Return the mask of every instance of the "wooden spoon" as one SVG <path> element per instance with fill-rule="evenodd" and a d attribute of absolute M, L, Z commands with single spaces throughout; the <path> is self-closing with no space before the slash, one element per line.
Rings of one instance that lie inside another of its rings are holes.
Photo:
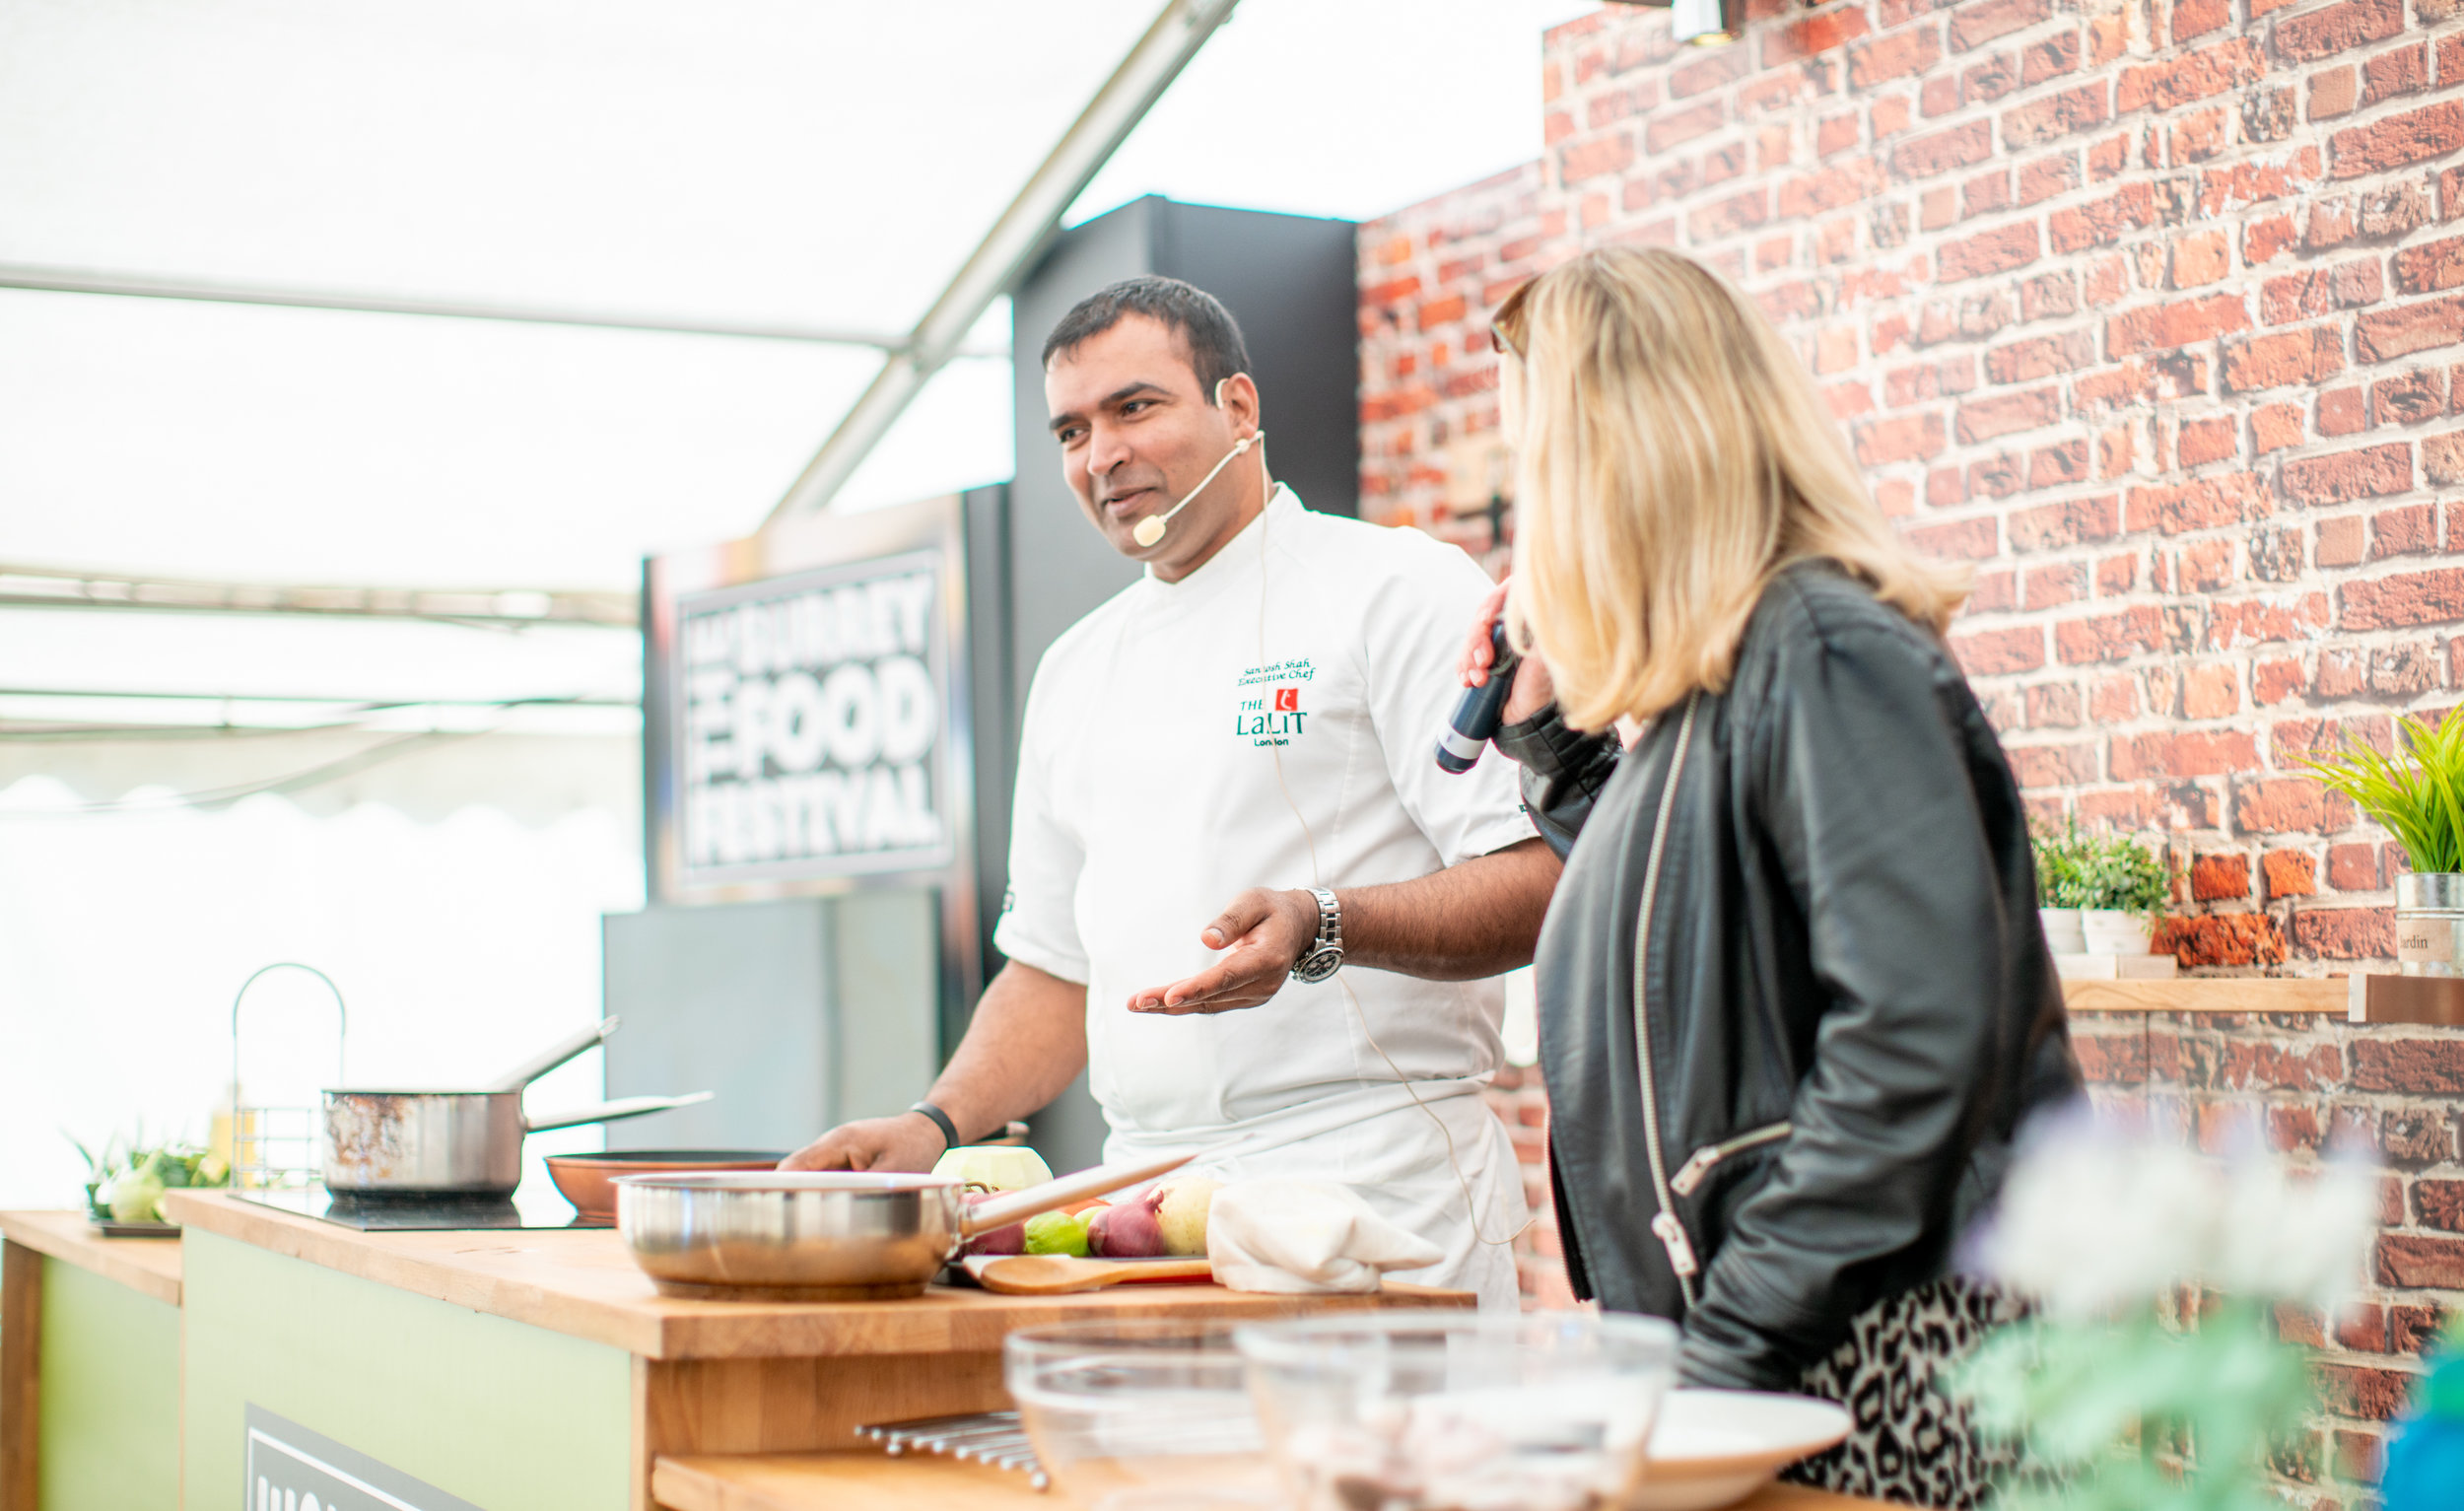
<path fill-rule="evenodd" d="M 971 1256 L 963 1263 L 984 1288 L 1001 1294 L 1046 1295 L 1094 1290 L 1126 1282 L 1169 1280 L 1212 1280 L 1211 1265 L 1206 1257 L 1128 1262 L 1056 1255 Z"/>

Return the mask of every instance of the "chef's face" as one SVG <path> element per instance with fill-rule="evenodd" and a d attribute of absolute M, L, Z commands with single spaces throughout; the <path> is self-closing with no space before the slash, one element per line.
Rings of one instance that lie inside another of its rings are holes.
<path fill-rule="evenodd" d="M 1172 582 L 1202 564 L 1253 516 L 1261 500 L 1262 462 L 1256 450 L 1234 458 L 1150 548 L 1138 546 L 1132 532 L 1140 519 L 1169 511 L 1240 441 L 1257 430 L 1257 390 L 1245 374 L 1223 382 L 1220 405 L 1207 402 L 1183 342 L 1173 330 L 1154 318 L 1132 314 L 1051 361 L 1045 377 L 1052 433 L 1061 448 L 1063 476 L 1087 515 L 1118 552 L 1150 565 L 1161 579 Z"/>

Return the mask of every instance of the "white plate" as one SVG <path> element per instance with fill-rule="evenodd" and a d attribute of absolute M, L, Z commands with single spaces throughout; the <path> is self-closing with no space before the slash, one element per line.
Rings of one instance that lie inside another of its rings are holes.
<path fill-rule="evenodd" d="M 1704 1389 L 1679 1389 L 1666 1397 L 1651 1441 L 1645 1483 L 1626 1503 L 1626 1511 L 1706 1511 L 1745 1499 L 1789 1465 L 1837 1444 L 1848 1435 L 1852 1422 L 1846 1410 L 1832 1402 L 1800 1396 Z"/>

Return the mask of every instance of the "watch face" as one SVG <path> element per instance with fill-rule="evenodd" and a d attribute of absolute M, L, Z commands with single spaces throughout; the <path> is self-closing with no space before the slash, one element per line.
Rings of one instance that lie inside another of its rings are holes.
<path fill-rule="evenodd" d="M 1322 947 L 1313 950 L 1296 963 L 1291 972 L 1293 978 L 1305 984 L 1315 984 L 1328 980 L 1341 965 L 1342 955 L 1339 949 Z"/>

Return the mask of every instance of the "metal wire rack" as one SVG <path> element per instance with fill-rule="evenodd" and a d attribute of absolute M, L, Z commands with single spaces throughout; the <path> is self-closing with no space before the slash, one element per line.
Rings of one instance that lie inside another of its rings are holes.
<path fill-rule="evenodd" d="M 316 1108 L 237 1104 L 242 1085 L 240 1077 L 241 1010 L 250 988 L 267 973 L 286 969 L 303 971 L 316 978 L 332 994 L 336 1017 L 335 1085 L 347 1084 L 343 1074 L 348 1013 L 339 987 L 319 969 L 295 962 L 279 962 L 259 968 L 243 982 L 234 999 L 232 1014 L 233 1061 L 232 1168 L 235 1188 L 245 1190 L 298 1189 L 320 1183 L 322 1162 L 318 1113 Z"/>
<path fill-rule="evenodd" d="M 1034 1490 L 1047 1490 L 1051 1479 L 1038 1460 L 1016 1410 L 998 1410 L 857 1426 L 856 1434 L 882 1444 L 888 1456 L 897 1457 L 911 1451 L 945 1454 L 963 1462 L 981 1462 L 996 1468 L 1025 1472 Z"/>

